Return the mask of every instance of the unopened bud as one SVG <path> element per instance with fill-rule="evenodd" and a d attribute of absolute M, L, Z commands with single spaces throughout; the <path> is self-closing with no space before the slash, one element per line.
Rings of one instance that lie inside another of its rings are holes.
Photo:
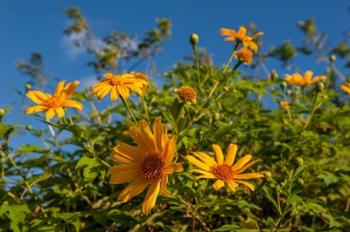
<path fill-rule="evenodd" d="M 300 185 L 304 185 L 304 181 L 301 177 L 300 179 L 299 177 L 298 182 Z"/>
<path fill-rule="evenodd" d="M 336 61 L 336 55 L 333 54 L 329 56 L 329 60 L 332 64 L 333 63 Z"/>
<path fill-rule="evenodd" d="M 284 80 L 283 82 L 281 82 L 280 86 L 283 90 L 284 89 L 287 87 L 287 84 Z"/>
<path fill-rule="evenodd" d="M 270 79 L 272 82 L 276 80 L 278 78 L 278 74 L 276 70 L 273 70 L 270 75 Z"/>
<path fill-rule="evenodd" d="M 320 91 L 321 92 L 325 87 L 324 83 L 320 82 L 317 84 L 317 88 L 319 92 Z"/>
<path fill-rule="evenodd" d="M 305 163 L 304 162 L 303 158 L 299 157 L 296 158 L 297 163 L 301 166 Z"/>
<path fill-rule="evenodd" d="M 29 83 L 27 83 L 26 82 L 25 87 L 26 92 L 30 90 L 31 88 L 32 90 L 32 85 Z"/>
<path fill-rule="evenodd" d="M 4 116 L 6 112 L 5 109 L 1 108 L 0 109 L 0 117 Z"/>
<path fill-rule="evenodd" d="M 199 36 L 195 33 L 191 33 L 189 40 L 192 46 L 194 46 L 198 44 L 199 40 Z"/>
<path fill-rule="evenodd" d="M 269 171 L 265 171 L 262 173 L 266 176 L 265 177 L 269 179 L 272 178 L 272 173 Z"/>

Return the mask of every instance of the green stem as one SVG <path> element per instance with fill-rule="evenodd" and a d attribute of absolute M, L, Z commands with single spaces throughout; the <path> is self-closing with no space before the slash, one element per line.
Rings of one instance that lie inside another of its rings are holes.
<path fill-rule="evenodd" d="M 322 104 L 321 102 L 321 104 L 317 104 L 318 100 L 319 93 L 317 93 L 314 100 L 313 104 L 313 108 L 311 113 L 308 118 L 305 124 L 304 129 L 306 129 L 309 125 L 316 111 Z"/>
<path fill-rule="evenodd" d="M 193 44 L 192 49 L 195 59 L 196 66 L 197 76 L 197 80 L 199 88 L 200 88 L 201 85 L 199 84 L 201 83 L 200 80 L 200 74 L 199 63 L 199 59 L 197 50 L 197 46 L 195 44 L 194 46 Z"/>
<path fill-rule="evenodd" d="M 234 53 L 237 49 L 240 44 L 240 42 L 236 42 L 235 46 L 234 47 L 228 60 L 228 61 L 224 67 L 224 68 L 223 72 L 225 73 L 229 67 L 233 59 L 235 54 Z"/>
<path fill-rule="evenodd" d="M 136 119 L 132 113 L 128 105 L 125 100 L 124 100 L 122 96 L 120 96 L 121 99 L 128 113 L 131 117 L 135 123 L 136 125 L 138 123 Z"/>

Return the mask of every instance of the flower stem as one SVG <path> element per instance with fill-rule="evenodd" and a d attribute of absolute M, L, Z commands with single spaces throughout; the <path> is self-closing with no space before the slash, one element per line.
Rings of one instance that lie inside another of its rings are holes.
<path fill-rule="evenodd" d="M 234 53 L 237 49 L 240 44 L 241 43 L 237 42 L 236 43 L 234 47 L 228 60 L 228 61 L 224 67 L 224 68 L 223 72 L 225 73 L 229 67 L 234 57 Z"/>
<path fill-rule="evenodd" d="M 137 120 L 136 119 L 132 113 L 128 105 L 125 100 L 124 100 L 122 96 L 119 95 L 128 113 L 136 124 L 137 124 Z"/>
<path fill-rule="evenodd" d="M 197 73 L 197 79 L 199 87 L 200 87 L 200 74 L 199 63 L 199 59 L 198 54 L 197 47 L 196 45 L 192 45 L 192 49 L 194 57 L 195 57 L 195 61 Z"/>

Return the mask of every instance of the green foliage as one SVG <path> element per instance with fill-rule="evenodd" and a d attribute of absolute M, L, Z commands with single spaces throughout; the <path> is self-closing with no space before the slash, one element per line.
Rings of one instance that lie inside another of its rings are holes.
<path fill-rule="evenodd" d="M 143 215 L 140 206 L 144 193 L 123 204 L 116 199 L 124 185 L 109 185 L 107 169 L 114 164 L 110 156 L 113 148 L 117 142 L 133 143 L 125 133 L 133 121 L 121 102 L 114 105 L 110 104 L 99 112 L 95 104 L 99 104 L 88 89 L 75 95 L 75 99 L 84 103 L 86 110 L 49 123 L 39 117 L 45 123 L 54 130 L 54 134 L 28 126 L 0 123 L 1 158 L 0 201 L 0 231 L 212 231 L 350 231 L 350 105 L 341 99 L 341 94 L 329 75 L 334 75 L 332 64 L 327 64 L 327 79 L 324 86 L 315 84 L 304 88 L 285 85 L 275 72 L 273 78 L 264 79 L 247 76 L 241 71 L 212 65 L 212 59 L 205 50 L 198 49 L 199 56 L 180 61 L 170 70 L 162 75 L 163 85 L 157 86 L 151 83 L 145 94 L 139 98 L 133 98 L 127 102 L 136 118 L 151 122 L 160 115 L 171 133 L 177 137 L 177 162 L 184 164 L 185 172 L 170 176 L 168 185 L 171 195 L 158 197 L 156 206 L 150 215 Z M 226 147 L 230 143 L 237 143 L 239 148 L 238 157 L 249 154 L 260 160 L 252 169 L 266 173 L 266 178 L 253 181 L 257 189 L 252 193 L 241 186 L 235 194 L 225 187 L 215 192 L 211 180 L 197 180 L 187 171 L 190 165 L 185 162 L 184 156 L 193 151 L 210 151 L 213 143 Z M 105 70 L 119 71 L 123 62 L 136 58 L 137 62 L 125 65 L 134 68 L 156 55 L 161 45 L 171 34 L 171 22 L 166 19 L 157 19 L 157 27 L 147 32 L 135 50 L 131 50 L 122 43 L 132 44 L 134 37 L 120 32 L 114 32 L 103 39 L 105 46 L 102 50 L 87 45 L 87 52 L 95 58 L 90 64 L 98 73 Z M 92 35 L 87 22 L 77 8 L 70 8 L 65 12 L 74 23 L 64 31 L 69 35 L 84 32 Z M 284 62 L 289 62 L 300 51 L 287 42 L 268 53 Z M 175 90 L 183 85 L 192 86 L 197 92 L 198 98 L 196 104 L 183 104 L 176 96 Z M 19 65 L 20 70 L 32 77 L 41 72 L 42 58 L 36 53 L 29 63 Z M 11 140 L 24 133 L 29 134 L 38 139 L 39 144 L 27 144 L 17 147 L 10 147 Z M 309 36 L 318 36 L 314 20 L 299 22 L 299 27 Z M 281 101 L 290 101 L 290 108 L 275 107 Z M 308 43 L 307 48 L 314 52 L 318 49 Z M 272 102 L 267 108 L 264 103 L 267 99 Z M 34 79 L 37 84 L 41 79 Z M 341 54 L 334 48 L 336 54 Z"/>

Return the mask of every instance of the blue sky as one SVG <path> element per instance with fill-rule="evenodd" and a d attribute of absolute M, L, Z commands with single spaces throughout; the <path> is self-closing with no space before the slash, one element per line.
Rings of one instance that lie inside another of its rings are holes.
<path fill-rule="evenodd" d="M 64 9 L 73 5 L 78 6 L 89 22 L 92 29 L 98 37 L 103 37 L 115 30 L 142 37 L 144 32 L 154 27 L 154 19 L 158 17 L 166 17 L 171 19 L 173 23 L 173 34 L 171 38 L 164 46 L 162 51 L 157 57 L 158 71 L 168 71 L 176 61 L 191 53 L 190 47 L 188 43 L 188 35 L 192 32 L 198 33 L 200 37 L 200 46 L 206 47 L 217 65 L 225 62 L 231 47 L 217 32 L 220 27 L 236 28 L 240 26 L 255 22 L 264 33 L 262 50 L 266 50 L 273 45 L 279 44 L 287 40 L 300 45 L 301 39 L 301 33 L 296 26 L 297 21 L 312 17 L 316 19 L 319 30 L 330 35 L 330 39 L 333 44 L 341 40 L 341 33 L 349 29 L 349 15 L 347 8 L 350 2 L 342 0 L 324 0 L 320 1 L 312 0 L 296 0 L 292 1 L 270 0 L 260 1 L 231 0 L 211 1 L 207 0 L 147 1 L 117 1 L 107 0 L 103 1 L 39 0 L 0 0 L 0 107 L 6 107 L 12 104 L 17 104 L 17 116 L 6 117 L 6 121 L 14 121 L 27 123 L 26 116 L 22 114 L 23 108 L 18 106 L 20 101 L 12 87 L 22 88 L 27 78 L 16 70 L 15 64 L 18 59 L 28 60 L 31 52 L 41 52 L 44 57 L 45 70 L 55 78 L 70 80 L 76 79 L 83 80 L 93 75 L 93 70 L 85 65 L 91 57 L 79 54 L 72 56 L 72 52 L 64 39 L 63 31 L 69 23 L 63 13 Z M 302 61 L 301 67 L 307 70 L 309 63 Z M 319 67 L 320 72 L 325 70 Z M 25 104 L 31 103 L 26 100 Z"/>

